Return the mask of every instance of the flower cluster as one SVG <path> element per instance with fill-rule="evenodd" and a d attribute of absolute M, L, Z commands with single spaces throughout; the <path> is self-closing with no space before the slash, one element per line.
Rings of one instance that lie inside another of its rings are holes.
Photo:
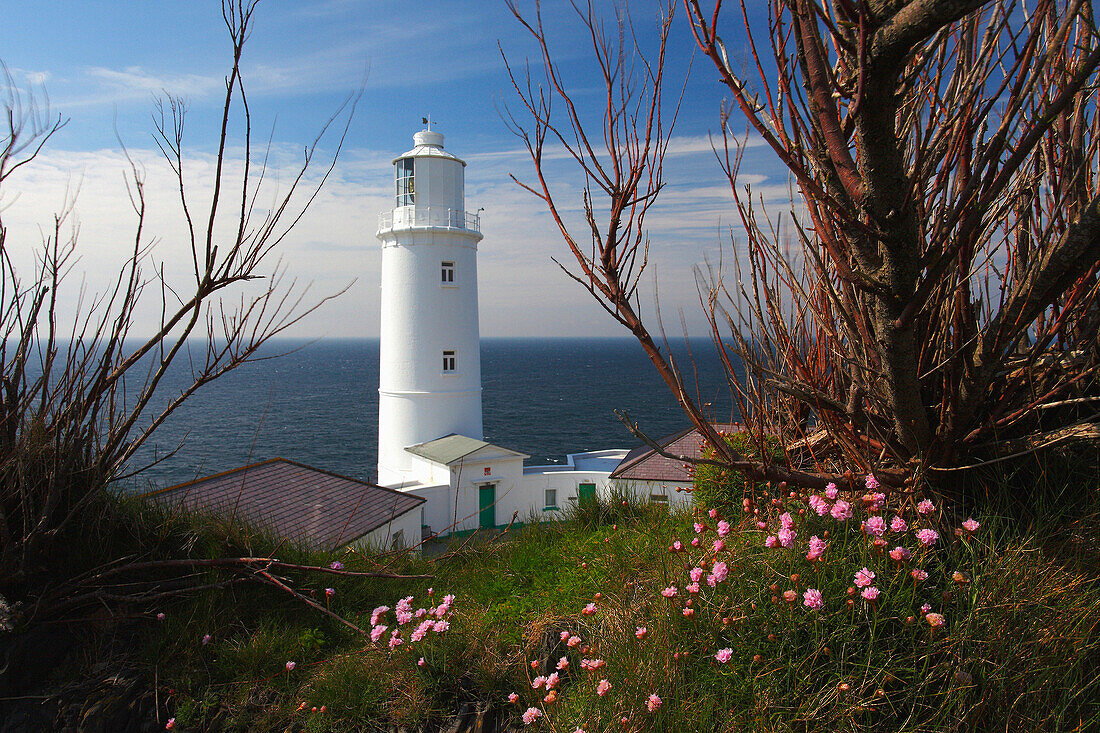
<path fill-rule="evenodd" d="M 402 627 L 412 624 L 414 620 L 420 619 L 408 636 L 408 641 L 412 643 L 421 642 L 429 633 L 442 634 L 450 628 L 449 616 L 455 599 L 454 595 L 446 595 L 438 606 L 413 609 L 413 596 L 408 596 L 398 601 L 393 610 L 396 626 L 391 627 L 382 622 L 391 610 L 389 606 L 382 605 L 373 610 L 370 619 L 371 625 L 370 640 L 377 645 L 389 630 L 388 647 L 392 650 L 404 644 L 406 639 L 402 634 Z"/>

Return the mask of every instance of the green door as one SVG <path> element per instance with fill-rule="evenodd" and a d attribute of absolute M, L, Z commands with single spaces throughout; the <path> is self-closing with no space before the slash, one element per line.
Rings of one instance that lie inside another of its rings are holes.
<path fill-rule="evenodd" d="M 495 484 L 490 484 L 479 485 L 479 509 L 480 519 L 479 526 L 482 528 L 492 528 L 496 526 L 495 517 Z"/>
<path fill-rule="evenodd" d="M 578 490 L 579 504 L 595 503 L 596 499 L 596 485 L 593 483 L 582 483 L 578 485 Z"/>

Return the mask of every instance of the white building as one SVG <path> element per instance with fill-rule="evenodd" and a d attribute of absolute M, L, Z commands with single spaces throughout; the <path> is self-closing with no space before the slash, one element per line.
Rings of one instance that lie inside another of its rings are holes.
<path fill-rule="evenodd" d="M 424 528 L 437 534 L 507 526 L 510 522 L 561 518 L 571 502 L 606 493 L 611 473 L 628 451 L 609 450 L 569 455 L 565 465 L 523 467 L 524 454 L 483 441 L 477 287 L 477 246 L 481 239 L 479 216 L 468 213 L 464 199 L 464 161 L 444 150 L 442 134 L 428 129 L 415 133 L 413 149 L 395 159 L 395 208 L 381 215 L 378 236 L 382 243 L 382 263 L 380 348 L 378 484 L 424 497 Z"/>

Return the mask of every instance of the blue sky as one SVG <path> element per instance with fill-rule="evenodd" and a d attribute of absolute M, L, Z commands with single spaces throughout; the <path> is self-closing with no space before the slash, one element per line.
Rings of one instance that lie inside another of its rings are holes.
<path fill-rule="evenodd" d="M 532 164 L 500 115 L 505 106 L 519 112 L 497 43 L 517 66 L 538 53 L 501 0 L 446 2 L 374 2 L 366 0 L 324 0 L 312 3 L 265 0 L 260 3 L 242 65 L 257 139 L 272 134 L 276 179 L 347 94 L 366 84 L 334 177 L 281 252 L 288 274 L 321 296 L 356 280 L 347 293 L 309 318 L 293 335 L 376 336 L 380 250 L 374 235 L 378 213 L 392 205 L 392 158 L 409 148 L 422 116 L 430 114 L 448 149 L 467 161 L 467 209 L 485 208 L 479 261 L 481 322 L 483 336 L 586 336 L 627 335 L 550 260 L 568 254 L 541 203 L 508 180 L 509 173 L 530 181 Z M 0 198 L 9 246 L 27 264 L 54 212 L 71 202 L 80 228 L 79 260 L 70 279 L 69 306 L 74 306 L 81 281 L 92 291 L 106 287 L 131 243 L 134 216 L 126 200 L 126 167 L 118 137 L 145 174 L 150 210 L 148 230 L 159 242 L 150 257 L 170 270 L 186 266 L 170 175 L 152 143 L 154 99 L 166 92 L 188 100 L 185 146 L 197 182 L 209 173 L 230 49 L 218 2 L 8 2 L 0 35 L 0 56 L 20 91 L 48 100 L 52 112 L 70 120 L 35 163 L 10 180 Z M 692 331 L 702 330 L 693 266 L 731 256 L 728 227 L 735 223 L 728 185 L 714 160 L 707 135 L 717 131 L 722 90 L 708 59 L 697 57 L 688 69 L 694 45 L 680 7 L 669 50 L 668 89 L 688 85 L 665 172 L 669 184 L 651 215 L 650 271 L 641 290 L 642 306 L 650 312 L 658 291 L 665 323 L 678 334 L 681 309 Z M 594 110 L 601 91 L 581 29 L 567 3 L 545 1 L 542 12 L 577 102 Z M 786 179 L 766 149 L 750 146 L 742 176 L 776 213 L 787 208 Z M 564 161 L 553 161 L 548 172 L 574 217 L 581 211 L 577 175 Z M 632 0 L 628 8 L 639 38 L 654 39 L 655 4 Z M 740 33 L 728 17 L 727 43 L 736 54 Z M 156 313 L 151 300 L 136 330 L 147 329 Z"/>

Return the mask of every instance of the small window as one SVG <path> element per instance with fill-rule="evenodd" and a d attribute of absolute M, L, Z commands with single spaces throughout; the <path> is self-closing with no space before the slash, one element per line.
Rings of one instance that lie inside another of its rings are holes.
<path fill-rule="evenodd" d="M 557 500 L 556 489 L 545 489 L 545 507 L 557 507 Z"/>
<path fill-rule="evenodd" d="M 444 285 L 453 285 L 455 278 L 455 266 L 453 261 L 443 261 L 441 264 L 441 283 Z"/>
<path fill-rule="evenodd" d="M 444 374 L 457 372 L 456 356 L 456 352 L 453 350 L 444 350 L 442 357 L 442 370 Z"/>

